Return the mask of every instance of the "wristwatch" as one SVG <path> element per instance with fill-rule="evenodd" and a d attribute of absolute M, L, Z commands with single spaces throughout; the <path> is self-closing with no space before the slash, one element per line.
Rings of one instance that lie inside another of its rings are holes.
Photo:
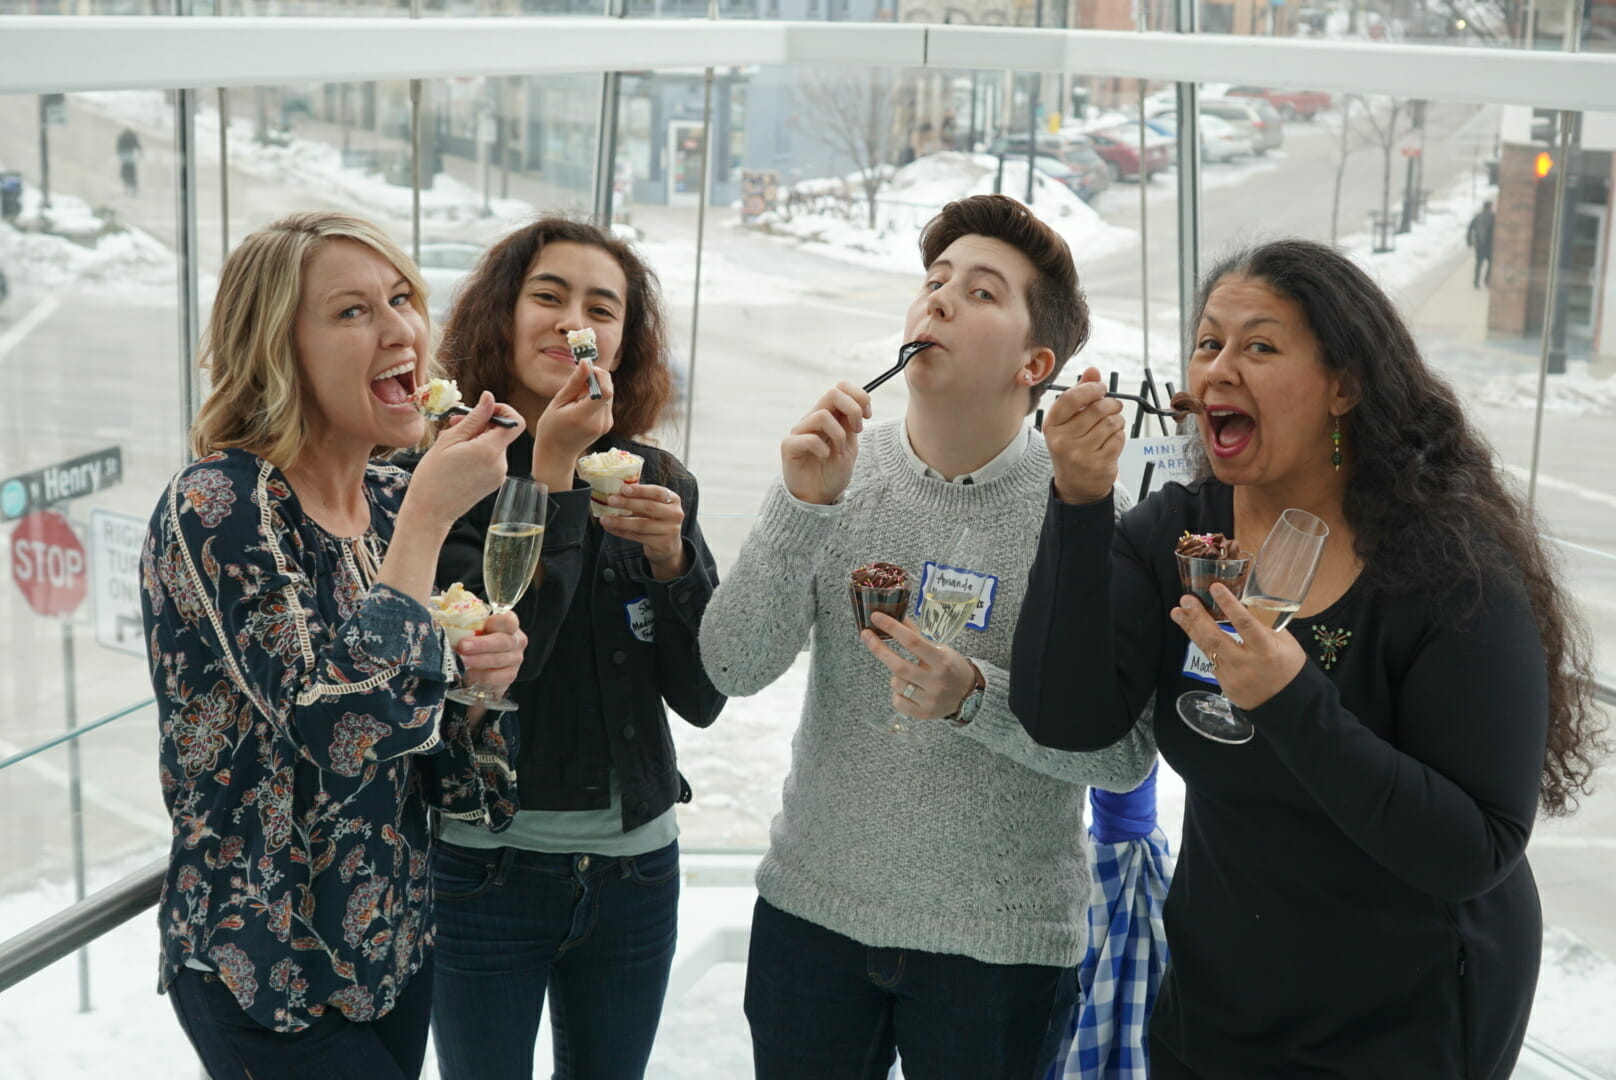
<path fill-rule="evenodd" d="M 944 718 L 957 727 L 963 727 L 972 722 L 979 711 L 985 697 L 986 683 L 980 669 L 973 662 L 974 684 L 955 711 Z"/>

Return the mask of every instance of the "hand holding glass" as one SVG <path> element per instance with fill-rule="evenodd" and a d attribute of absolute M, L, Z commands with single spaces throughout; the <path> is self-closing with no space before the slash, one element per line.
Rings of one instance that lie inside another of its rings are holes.
<path fill-rule="evenodd" d="M 498 492 L 485 541 L 483 556 L 484 586 L 494 613 L 508 611 L 521 599 L 538 569 L 544 534 L 547 508 L 547 486 L 527 478 L 507 477 Z M 498 711 L 511 711 L 518 707 L 515 702 L 482 686 L 472 685 L 453 689 L 446 696 L 451 700 L 470 706 L 478 705 Z"/>
<path fill-rule="evenodd" d="M 1287 509 L 1281 514 L 1252 563 L 1240 600 L 1252 616 L 1271 630 L 1283 629 L 1302 605 L 1314 579 L 1329 530 L 1321 519 L 1301 509 Z M 1195 690 L 1181 695 L 1176 703 L 1180 717 L 1194 731 L 1212 740 L 1233 744 L 1243 743 L 1253 738 L 1254 730 L 1250 722 L 1221 694 Z M 1209 605 L 1214 617 L 1219 613 Z"/>
<path fill-rule="evenodd" d="M 969 568 L 972 564 L 981 565 L 981 549 L 970 526 L 962 526 L 955 535 L 942 560 L 932 566 L 921 587 L 917 630 L 926 640 L 941 646 L 949 646 L 967 625 L 978 604 L 975 574 Z M 916 723 L 913 719 L 895 711 L 888 725 L 893 734 L 912 735 Z"/>

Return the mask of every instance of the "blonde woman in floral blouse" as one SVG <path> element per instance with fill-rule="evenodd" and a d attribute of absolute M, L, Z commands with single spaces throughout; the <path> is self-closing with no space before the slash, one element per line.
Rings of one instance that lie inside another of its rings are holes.
<path fill-rule="evenodd" d="M 223 267 L 204 360 L 214 386 L 191 431 L 196 461 L 180 472 L 158 502 L 143 551 L 144 618 L 161 725 L 161 782 L 175 833 L 159 916 L 164 947 L 160 983 L 213 1080 L 296 1078 L 324 1075 L 367 1080 L 418 1076 L 424 1054 L 431 983 L 428 800 L 463 816 L 484 813 L 497 798 L 484 778 L 506 764 L 508 746 L 496 721 L 443 705 L 457 666 L 427 611 L 439 549 L 452 523 L 504 479 L 507 444 L 522 430 L 491 425 L 491 413 L 516 414 L 485 393 L 472 413 L 440 435 L 410 476 L 370 459 L 375 450 L 422 444 L 425 425 L 408 396 L 428 375 L 429 335 L 425 290 L 411 261 L 375 226 L 343 214 L 296 214 L 247 237 Z M 515 676 L 526 639 L 508 614 L 459 647 L 468 678 L 503 689 Z"/>

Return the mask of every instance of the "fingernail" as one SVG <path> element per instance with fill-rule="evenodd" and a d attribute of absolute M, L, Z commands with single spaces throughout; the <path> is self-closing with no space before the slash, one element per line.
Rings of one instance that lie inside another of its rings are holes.
<path fill-rule="evenodd" d="M 1177 624 L 1182 624 L 1184 617 L 1184 613 L 1177 609 L 1175 609 L 1170 612 L 1170 618 Z"/>

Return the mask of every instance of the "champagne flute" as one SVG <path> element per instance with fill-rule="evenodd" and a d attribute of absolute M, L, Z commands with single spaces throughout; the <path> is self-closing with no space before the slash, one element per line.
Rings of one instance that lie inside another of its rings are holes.
<path fill-rule="evenodd" d="M 538 567 L 545 529 L 548 491 L 546 485 L 524 477 L 507 477 L 499 489 L 485 540 L 483 556 L 484 587 L 494 614 L 509 611 L 521 598 L 531 583 Z M 497 711 L 512 711 L 519 707 L 507 697 L 495 694 L 488 688 L 473 684 L 451 690 L 447 695 L 448 699 L 467 705 L 479 705 Z"/>
<path fill-rule="evenodd" d="M 1312 584 L 1329 531 L 1323 520 L 1305 510 L 1285 509 L 1263 543 L 1251 567 L 1240 600 L 1250 614 L 1270 630 L 1283 629 L 1299 609 Z M 1220 693 L 1193 690 L 1178 697 L 1177 706 L 1180 717 L 1193 731 L 1215 741 L 1237 744 L 1251 740 L 1254 726 Z"/>
<path fill-rule="evenodd" d="M 959 529 L 941 561 L 930 564 L 923 571 L 917 615 L 917 628 L 922 637 L 935 644 L 949 646 L 969 623 L 978 606 L 980 597 L 979 586 L 986 572 L 972 567 L 982 565 L 981 548 L 971 527 L 967 525 Z M 917 722 L 895 710 L 888 726 L 893 733 L 906 736 L 914 733 Z"/>

